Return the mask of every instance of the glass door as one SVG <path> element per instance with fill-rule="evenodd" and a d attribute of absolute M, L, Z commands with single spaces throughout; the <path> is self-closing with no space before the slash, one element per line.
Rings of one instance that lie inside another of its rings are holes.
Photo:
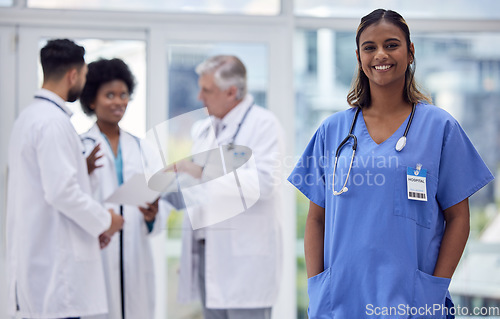
<path fill-rule="evenodd" d="M 146 131 L 147 115 L 151 108 L 148 97 L 147 87 L 149 70 L 148 65 L 147 47 L 148 39 L 145 31 L 125 30 L 116 31 L 112 30 L 70 29 L 51 28 L 21 27 L 19 31 L 19 60 L 24 62 L 19 64 L 17 73 L 19 77 L 17 81 L 17 109 L 21 110 L 29 104 L 35 92 L 42 85 L 42 73 L 39 61 L 39 51 L 49 39 L 60 38 L 68 38 L 73 40 L 84 47 L 86 51 L 85 58 L 87 63 L 103 58 L 120 58 L 129 66 L 135 78 L 136 84 L 135 90 L 124 117 L 120 124 L 123 129 L 139 137 L 143 137 Z M 161 302 L 156 302 L 156 319 L 166 319 L 166 305 L 161 300 L 166 299 L 164 286 L 165 287 L 166 262 L 164 243 L 164 234 L 152 238 L 156 278 L 156 297 Z M 79 102 L 67 103 L 74 113 L 71 120 L 78 133 L 82 133 L 88 130 L 93 124 L 95 118 L 89 118 L 82 112 Z"/>
<path fill-rule="evenodd" d="M 282 126 L 287 130 L 291 129 L 294 118 L 291 111 L 293 107 L 291 58 L 288 51 L 291 46 L 291 39 L 283 36 L 284 30 L 278 27 L 270 28 L 247 27 L 243 24 L 229 26 L 215 25 L 194 29 L 190 26 L 181 26 L 166 29 L 162 50 L 162 62 L 167 70 L 167 76 L 164 83 L 167 93 L 167 110 L 165 116 L 169 119 L 203 107 L 198 98 L 198 77 L 194 70 L 197 65 L 210 56 L 221 54 L 238 56 L 246 66 L 248 90 L 254 97 L 256 104 L 271 110 L 282 122 Z M 168 223 L 167 249 L 168 261 L 168 318 L 201 318 L 201 308 L 199 303 L 185 305 L 177 302 L 179 260 L 182 248 L 181 240 L 183 211 L 172 211 Z M 282 220 L 284 249 L 283 274 L 279 300 L 273 309 L 273 318 L 294 318 L 296 314 L 295 277 L 295 215 L 282 213 Z M 283 212 L 293 212 L 293 193 L 283 181 Z M 291 145 L 293 135 L 290 131 L 286 136 L 287 145 Z M 183 30 L 178 32 L 172 30 Z"/>

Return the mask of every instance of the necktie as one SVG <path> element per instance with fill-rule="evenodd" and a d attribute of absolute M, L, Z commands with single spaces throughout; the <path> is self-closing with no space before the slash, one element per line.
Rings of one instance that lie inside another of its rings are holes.
<path fill-rule="evenodd" d="M 218 122 L 216 125 L 215 136 L 218 137 L 223 130 L 224 130 L 225 126 L 222 122 Z"/>

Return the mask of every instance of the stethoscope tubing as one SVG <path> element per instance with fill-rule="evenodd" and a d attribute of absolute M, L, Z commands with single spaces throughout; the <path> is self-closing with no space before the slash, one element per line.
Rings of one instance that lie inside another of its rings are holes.
<path fill-rule="evenodd" d="M 357 107 L 355 114 L 352 121 L 348 135 L 344 139 L 339 145 L 336 150 L 333 174 L 332 185 L 332 190 L 334 195 L 339 195 L 348 191 L 347 185 L 357 147 L 357 137 L 353 133 L 354 127 L 361 108 Z M 335 191 L 334 186 L 335 177 L 338 158 L 341 150 L 350 139 L 354 140 L 353 141 L 352 149 L 353 151 L 349 168 L 347 175 L 346 180 L 340 191 Z M 415 114 L 416 105 L 414 104 L 407 124 L 403 135 L 398 141 L 396 145 L 396 151 L 400 152 L 406 144 L 406 138 L 408 133 Z M 400 140 L 403 140 L 403 142 L 400 147 Z"/>

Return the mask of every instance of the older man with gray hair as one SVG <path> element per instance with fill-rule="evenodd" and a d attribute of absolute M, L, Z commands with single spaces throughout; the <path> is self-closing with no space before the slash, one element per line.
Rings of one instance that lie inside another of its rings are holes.
<path fill-rule="evenodd" d="M 244 167 L 238 174 L 243 175 L 253 169 L 258 177 L 256 202 L 233 216 L 209 226 L 198 228 L 184 227 L 180 275 L 179 296 L 181 301 L 190 301 L 197 297 L 201 297 L 205 319 L 266 319 L 271 317 L 271 310 L 277 298 L 281 277 L 282 247 L 279 169 L 280 159 L 283 153 L 283 137 L 281 125 L 277 119 L 270 111 L 256 105 L 252 96 L 247 93 L 246 67 L 236 56 L 219 55 L 211 57 L 196 67 L 196 71 L 199 76 L 199 98 L 207 108 L 210 118 L 195 125 L 193 154 L 205 151 L 210 147 L 228 145 L 239 145 L 250 148 L 255 161 L 254 168 Z M 177 170 L 186 172 L 203 181 L 203 175 L 207 173 L 202 166 L 190 162 L 177 165 Z M 224 200 L 224 190 L 219 190 L 218 204 L 221 210 L 228 206 L 231 199 Z M 203 217 L 205 207 L 200 205 L 198 215 Z M 216 134 L 206 134 L 212 127 Z"/>

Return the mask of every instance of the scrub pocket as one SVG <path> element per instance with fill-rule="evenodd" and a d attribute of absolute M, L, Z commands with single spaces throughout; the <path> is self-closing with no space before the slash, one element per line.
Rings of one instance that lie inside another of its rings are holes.
<path fill-rule="evenodd" d="M 432 214 L 439 211 L 435 198 L 437 191 L 437 178 L 428 172 L 426 179 L 427 195 L 428 201 L 409 200 L 407 192 L 407 165 L 400 165 L 397 169 L 395 178 L 394 189 L 394 215 L 408 218 L 414 220 L 416 224 L 426 228 L 430 228 L 432 221 Z"/>
<path fill-rule="evenodd" d="M 311 319 L 334 319 L 333 313 L 332 292 L 333 287 L 331 284 L 331 268 L 328 268 L 319 274 L 308 279 L 308 293 L 309 297 L 308 318 Z"/>
<path fill-rule="evenodd" d="M 447 297 L 448 289 L 451 279 L 432 276 L 417 269 L 415 272 L 414 281 L 414 290 L 413 307 L 418 310 L 422 309 L 422 311 L 417 315 L 411 318 L 425 318 L 446 319 L 446 310 L 444 310 Z M 436 311 L 428 312 L 424 311 L 430 308 L 431 309 L 436 309 Z"/>

